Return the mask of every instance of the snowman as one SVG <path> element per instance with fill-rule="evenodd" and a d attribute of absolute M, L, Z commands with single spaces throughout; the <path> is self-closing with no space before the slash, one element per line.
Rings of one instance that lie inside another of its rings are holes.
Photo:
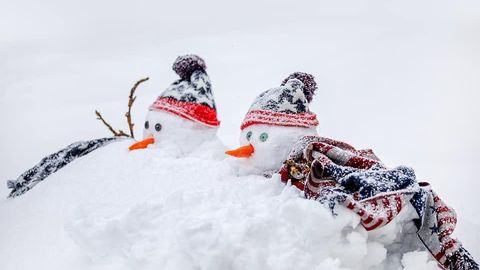
<path fill-rule="evenodd" d="M 300 189 L 305 198 L 315 200 L 329 208 L 334 212 L 336 207 L 345 207 L 360 217 L 359 223 L 367 231 L 376 231 L 376 237 L 390 239 L 393 243 L 388 243 L 387 248 L 397 249 L 395 239 L 414 239 L 402 244 L 406 251 L 421 248 L 429 252 L 436 261 L 446 269 L 479 269 L 477 264 L 462 244 L 450 236 L 454 230 L 456 221 L 455 211 L 444 203 L 433 191 L 427 182 L 418 183 L 414 171 L 410 168 L 403 166 L 387 168 L 370 149 L 358 150 L 346 143 L 319 136 L 316 130 L 318 123 L 317 116 L 308 109 L 316 88 L 316 84 L 312 75 L 304 73 L 296 72 L 287 77 L 279 87 L 265 91 L 256 98 L 245 117 L 241 127 L 240 141 L 243 146 L 225 153 L 239 159 L 243 165 L 238 173 L 254 173 L 288 182 Z M 383 227 L 393 221 L 394 226 Z M 403 208 L 408 209 L 399 215 Z"/>
<path fill-rule="evenodd" d="M 204 60 L 197 55 L 185 55 L 177 58 L 173 65 L 173 69 L 181 78 L 176 81 L 164 92 L 160 95 L 150 107 L 144 125 L 144 140 L 130 146 L 130 150 L 146 148 L 150 145 L 157 146 L 163 153 L 178 157 L 188 155 L 204 158 L 223 158 L 222 150 L 225 148 L 215 134 L 220 123 L 217 118 L 216 108 L 208 75 L 205 71 L 206 67 Z M 23 173 L 14 180 L 7 181 L 7 187 L 11 189 L 9 197 L 13 198 L 23 194 L 48 177 L 77 159 L 87 155 L 96 150 L 112 143 L 122 141 L 121 137 L 110 137 L 76 142 L 52 154 L 45 157 L 37 164 Z"/>
<path fill-rule="evenodd" d="M 263 92 L 255 100 L 247 113 L 241 126 L 240 143 L 244 146 L 226 152 L 227 155 L 242 159 L 242 171 L 247 173 L 268 174 L 278 171 L 282 164 L 286 159 L 295 142 L 301 138 L 308 135 L 317 135 L 316 127 L 319 123 L 315 114 L 309 110 L 309 104 L 312 100 L 314 94 L 317 87 L 314 78 L 311 74 L 300 72 L 295 72 L 286 78 L 279 87 L 273 88 Z"/>
<path fill-rule="evenodd" d="M 217 118 L 216 106 L 211 88 L 211 83 L 206 71 L 205 61 L 197 55 L 184 55 L 177 58 L 173 65 L 173 70 L 181 77 L 167 88 L 154 102 L 149 108 L 144 125 L 143 140 L 135 143 L 129 147 L 130 151 L 148 148 L 159 148 L 162 152 L 170 154 L 176 157 L 182 157 L 193 153 L 201 156 L 208 152 L 214 155 L 219 155 L 211 150 L 224 148 L 216 135 L 220 122 Z"/>

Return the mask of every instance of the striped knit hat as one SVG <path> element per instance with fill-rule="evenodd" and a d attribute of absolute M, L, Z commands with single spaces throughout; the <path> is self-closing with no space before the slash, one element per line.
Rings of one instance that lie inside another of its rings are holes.
<path fill-rule="evenodd" d="M 281 126 L 304 127 L 316 127 L 319 123 L 314 113 L 310 112 L 309 105 L 317 88 L 313 75 L 300 72 L 295 72 L 286 78 L 282 83 L 280 87 L 273 88 L 266 91 L 261 94 L 256 98 L 245 117 L 240 129 L 242 130 L 249 126 L 257 124 L 261 124 Z"/>
<path fill-rule="evenodd" d="M 180 77 L 180 79 L 172 83 L 155 101 L 149 108 L 151 110 L 159 110 L 169 112 L 189 120 L 211 127 L 217 127 L 221 124 L 217 118 L 217 114 L 209 77 L 206 72 L 206 66 L 203 59 L 196 55 L 184 55 L 177 58 L 173 64 L 173 69 Z"/>

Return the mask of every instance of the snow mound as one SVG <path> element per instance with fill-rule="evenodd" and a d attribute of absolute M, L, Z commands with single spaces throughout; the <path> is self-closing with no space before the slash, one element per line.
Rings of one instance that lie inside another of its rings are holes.
<path fill-rule="evenodd" d="M 359 224 L 359 217 L 343 208 L 336 208 L 335 215 L 317 202 L 303 199 L 297 188 L 283 185 L 276 175 L 270 180 L 259 176 L 237 176 L 227 160 L 217 160 L 193 155 L 178 159 L 157 148 L 128 152 L 129 140 L 112 144 L 76 161 L 38 185 L 35 189 L 13 200 L 5 200 L 0 203 L 0 212 L 4 218 L 0 224 L 0 238 L 4 243 L 0 248 L 0 260 L 6 269 L 30 269 L 34 268 L 63 269 L 403 269 L 433 269 L 435 265 L 421 248 L 413 233 L 413 227 L 410 220 L 414 212 L 407 208 L 397 221 L 373 233 L 367 233 Z M 211 148 L 212 153 L 220 149 Z"/>

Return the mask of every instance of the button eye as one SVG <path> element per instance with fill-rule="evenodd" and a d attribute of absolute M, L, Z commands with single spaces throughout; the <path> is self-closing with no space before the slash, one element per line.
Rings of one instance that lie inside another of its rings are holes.
<path fill-rule="evenodd" d="M 253 131 L 249 131 L 248 133 L 247 131 L 246 138 L 249 142 L 251 138 L 253 133 L 251 132 Z"/>
<path fill-rule="evenodd" d="M 144 125 L 145 129 L 148 129 L 149 127 L 149 121 L 145 121 Z"/>
<path fill-rule="evenodd" d="M 265 142 L 268 138 L 268 134 L 264 132 L 265 133 L 261 133 L 259 138 L 261 142 Z"/>
<path fill-rule="evenodd" d="M 155 130 L 158 132 L 161 131 L 162 127 L 163 126 L 159 123 L 158 122 L 155 126 Z"/>

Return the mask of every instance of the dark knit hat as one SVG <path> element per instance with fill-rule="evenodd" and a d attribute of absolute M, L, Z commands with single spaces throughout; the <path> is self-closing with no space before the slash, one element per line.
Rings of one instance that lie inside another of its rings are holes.
<path fill-rule="evenodd" d="M 307 73 L 295 72 L 286 78 L 282 83 L 280 87 L 270 89 L 264 92 L 257 97 L 250 108 L 241 126 L 242 130 L 250 125 L 261 124 L 283 126 L 308 127 L 315 127 L 319 124 L 315 114 L 309 111 L 309 104 L 312 99 L 317 87 L 313 75 Z"/>
<path fill-rule="evenodd" d="M 156 100 L 150 107 L 150 110 L 160 110 L 175 114 L 192 121 L 198 122 L 207 126 L 214 127 L 218 127 L 220 123 L 217 118 L 217 114 L 209 77 L 206 72 L 206 66 L 203 59 L 196 55 L 184 55 L 177 58 L 174 63 L 172 68 L 180 77 L 180 79 L 172 83 Z"/>

